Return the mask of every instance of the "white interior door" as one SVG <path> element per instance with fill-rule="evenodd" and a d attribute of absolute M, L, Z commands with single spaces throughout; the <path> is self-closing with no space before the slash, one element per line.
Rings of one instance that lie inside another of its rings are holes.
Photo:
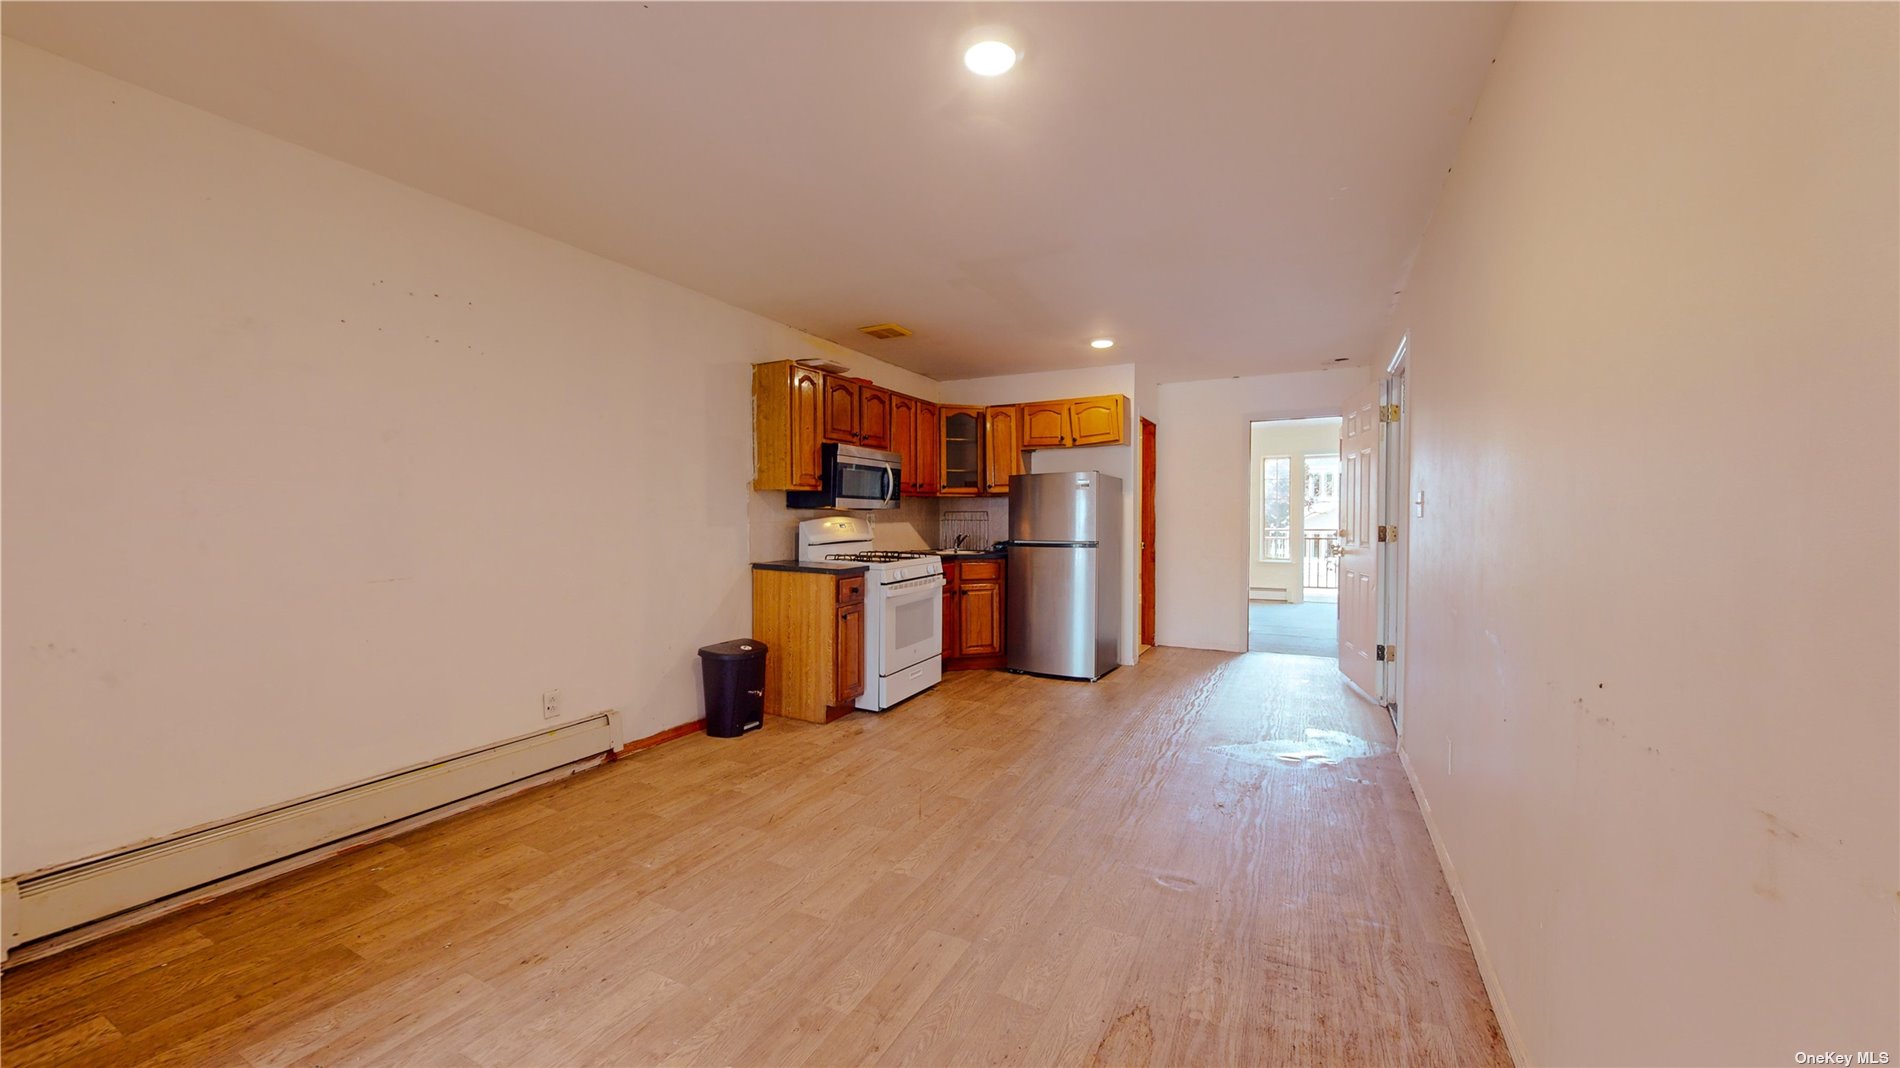
<path fill-rule="evenodd" d="M 1382 521 L 1380 480 L 1382 383 L 1374 382 L 1353 398 L 1342 415 L 1341 440 L 1340 529 L 1334 551 L 1340 556 L 1339 581 L 1339 664 L 1344 675 L 1371 699 L 1380 700 L 1378 648 L 1381 605 L 1378 568 L 1379 526 Z"/>

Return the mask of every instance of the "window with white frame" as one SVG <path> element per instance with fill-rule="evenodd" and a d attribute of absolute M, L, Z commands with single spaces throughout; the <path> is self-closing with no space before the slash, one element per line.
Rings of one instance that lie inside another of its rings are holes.
<path fill-rule="evenodd" d="M 1339 527 L 1338 512 L 1338 486 L 1340 466 L 1337 452 L 1311 455 L 1304 458 L 1305 488 L 1303 507 L 1303 525 L 1309 542 L 1318 534 L 1329 535 Z"/>
<path fill-rule="evenodd" d="M 1288 562 L 1292 561 L 1291 544 L 1291 458 L 1284 456 L 1264 457 L 1262 471 L 1260 560 L 1267 562 Z"/>

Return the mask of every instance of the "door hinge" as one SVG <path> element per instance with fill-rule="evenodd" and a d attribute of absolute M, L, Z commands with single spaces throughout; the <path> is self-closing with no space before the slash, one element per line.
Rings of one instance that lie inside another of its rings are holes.
<path fill-rule="evenodd" d="M 1384 423 L 1394 423 L 1400 421 L 1401 413 L 1401 407 L 1397 404 L 1389 404 L 1381 407 L 1380 414 L 1380 421 Z"/>
<path fill-rule="evenodd" d="M 1385 662 L 1397 662 L 1397 645 L 1375 645 L 1375 660 Z"/>
<path fill-rule="evenodd" d="M 1399 539 L 1399 528 L 1395 525 L 1379 525 L 1377 529 L 1377 541 L 1381 543 L 1396 543 Z"/>

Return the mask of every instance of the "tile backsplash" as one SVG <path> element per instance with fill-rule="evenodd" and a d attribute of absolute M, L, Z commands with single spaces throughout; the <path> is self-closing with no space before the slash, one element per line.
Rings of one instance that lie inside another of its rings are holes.
<path fill-rule="evenodd" d="M 945 548 L 941 515 L 947 511 L 987 513 L 989 542 L 1001 541 L 1008 537 L 1008 502 L 1005 497 L 980 498 L 904 498 L 897 509 L 848 512 L 871 520 L 876 542 L 880 548 Z M 840 513 L 836 510 L 796 509 L 786 507 L 783 492 L 755 491 L 750 496 L 748 511 L 751 559 L 758 561 L 789 559 L 796 556 L 796 532 L 799 521 Z"/>
<path fill-rule="evenodd" d="M 940 517 L 947 515 L 982 515 L 985 521 L 980 523 L 970 522 L 940 521 L 937 528 L 930 536 L 939 547 L 948 548 L 956 533 L 970 531 L 974 526 L 984 529 L 982 549 L 1008 537 L 1008 500 L 1001 497 L 940 499 Z M 968 546 L 976 545 L 973 537 Z"/>
<path fill-rule="evenodd" d="M 751 494 L 748 509 L 751 558 L 755 561 L 790 559 L 796 557 L 796 532 L 800 521 L 841 513 L 837 510 L 787 508 L 784 492 L 756 491 Z M 874 537 L 881 546 L 894 548 L 918 548 L 935 547 L 941 501 L 931 498 L 904 498 L 897 509 L 847 512 L 871 520 L 876 531 Z M 909 531 L 894 529 L 901 525 L 909 527 Z"/>

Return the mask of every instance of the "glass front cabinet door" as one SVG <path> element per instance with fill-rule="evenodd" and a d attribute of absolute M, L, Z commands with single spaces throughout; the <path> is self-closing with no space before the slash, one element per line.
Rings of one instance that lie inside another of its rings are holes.
<path fill-rule="evenodd" d="M 942 447 L 942 475 L 940 493 L 947 496 L 975 496 L 982 490 L 982 432 L 985 409 L 945 405 L 941 407 Z"/>

